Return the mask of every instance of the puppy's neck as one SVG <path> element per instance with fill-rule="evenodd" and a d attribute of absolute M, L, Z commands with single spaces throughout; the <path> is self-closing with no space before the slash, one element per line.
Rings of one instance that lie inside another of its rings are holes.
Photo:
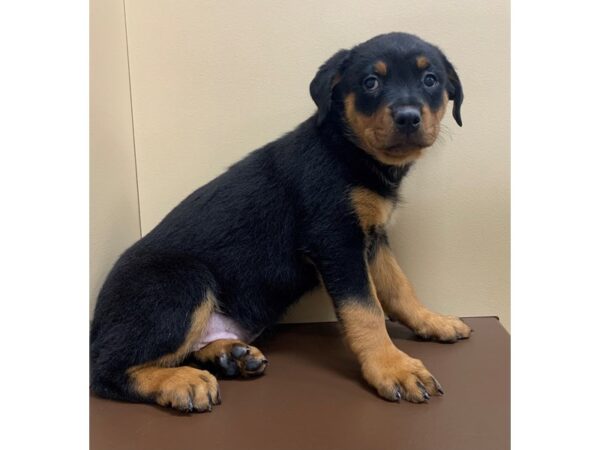
<path fill-rule="evenodd" d="M 357 184 L 364 186 L 387 197 L 397 199 L 399 184 L 412 167 L 413 161 L 400 166 L 388 165 L 379 161 L 352 142 L 344 132 L 344 123 L 338 118 L 333 117 L 325 120 L 317 130 L 317 134 L 323 142 L 325 148 L 333 154 L 339 162 L 345 166 Z"/>

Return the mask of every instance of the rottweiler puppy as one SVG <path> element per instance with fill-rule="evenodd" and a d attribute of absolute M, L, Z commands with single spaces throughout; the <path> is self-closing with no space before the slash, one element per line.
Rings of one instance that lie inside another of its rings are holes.
<path fill-rule="evenodd" d="M 391 33 L 373 38 L 349 50 L 340 50 L 321 66 L 309 87 L 318 111 L 293 131 L 255 151 L 182 201 L 149 233 L 122 254 L 110 272 L 99 295 L 91 328 L 91 390 L 99 396 L 138 402 L 149 402 L 186 411 L 207 411 L 221 402 L 216 375 L 252 377 L 263 373 L 268 361 L 250 342 L 266 328 L 274 324 L 301 295 L 323 283 L 332 300 L 347 342 L 359 361 L 364 378 L 385 400 L 423 402 L 444 391 L 422 362 L 398 350 L 386 333 L 385 315 L 406 325 L 422 338 L 450 342 L 469 337 L 472 330 L 458 318 L 434 313 L 420 303 L 409 282 L 390 251 L 385 227 L 397 202 L 399 185 L 423 150 L 435 143 L 448 101 L 453 101 L 452 115 L 460 126 L 463 91 L 457 72 L 439 49 L 411 34 Z"/>

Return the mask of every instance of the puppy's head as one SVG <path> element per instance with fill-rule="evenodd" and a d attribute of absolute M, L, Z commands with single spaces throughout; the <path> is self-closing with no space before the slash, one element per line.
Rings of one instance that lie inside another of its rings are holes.
<path fill-rule="evenodd" d="M 375 37 L 349 50 L 341 50 L 331 57 L 318 71 L 310 86 L 310 93 L 318 107 L 317 124 L 321 124 L 331 116 L 338 117 L 347 137 L 366 152 L 385 164 L 401 165 L 416 159 L 424 148 L 431 146 L 435 142 L 440 130 L 440 123 L 449 100 L 453 101 L 453 118 L 462 127 L 460 109 L 463 98 L 463 92 L 460 80 L 452 65 L 438 48 L 415 36 L 403 33 L 391 33 Z"/>

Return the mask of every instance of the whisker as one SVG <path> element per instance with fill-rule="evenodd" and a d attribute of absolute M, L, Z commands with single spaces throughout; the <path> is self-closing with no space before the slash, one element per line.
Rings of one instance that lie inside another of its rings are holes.
<path fill-rule="evenodd" d="M 443 141 L 443 142 L 447 142 L 447 138 L 448 139 L 452 142 L 454 135 L 452 131 L 448 126 L 444 124 L 440 124 L 440 130 L 439 137 L 442 137 Z"/>

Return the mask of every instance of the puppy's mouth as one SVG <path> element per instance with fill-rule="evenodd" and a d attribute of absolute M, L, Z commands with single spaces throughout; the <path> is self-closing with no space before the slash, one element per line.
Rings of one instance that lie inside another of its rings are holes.
<path fill-rule="evenodd" d="M 402 136 L 396 137 L 391 142 L 383 148 L 384 152 L 394 155 L 399 155 L 413 152 L 417 150 L 420 150 L 428 146 L 424 141 L 417 136 Z"/>

